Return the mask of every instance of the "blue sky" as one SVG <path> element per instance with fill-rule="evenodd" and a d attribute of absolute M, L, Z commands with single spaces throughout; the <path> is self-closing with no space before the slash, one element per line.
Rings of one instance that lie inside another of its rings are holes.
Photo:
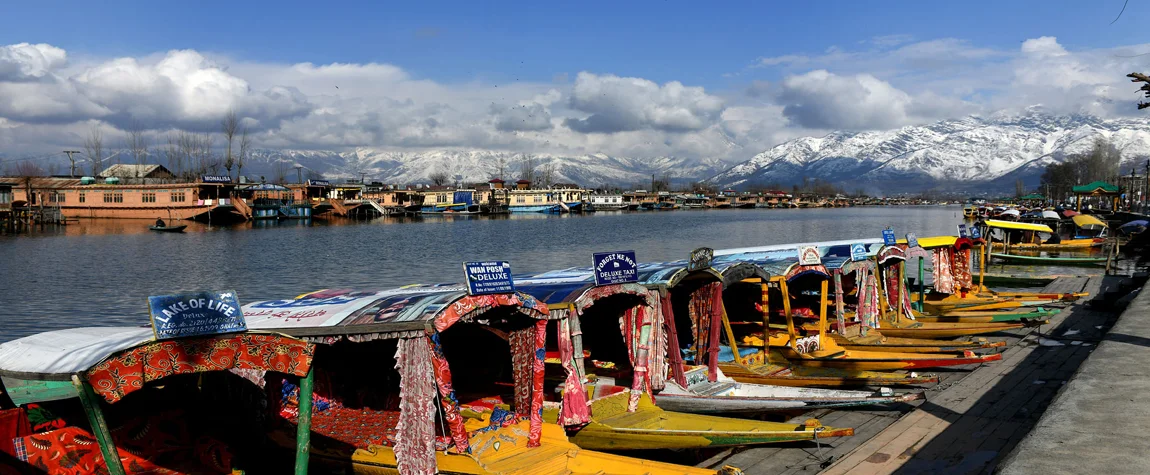
<path fill-rule="evenodd" d="M 832 46 L 850 48 L 877 36 L 908 35 L 914 39 L 963 38 L 978 46 L 1010 49 L 1029 38 L 1054 35 L 1066 48 L 1093 48 L 1138 42 L 1147 35 L 1136 21 L 1150 13 L 1150 3 L 1133 1 L 1117 23 L 1109 25 L 1123 7 L 1120 0 L 1101 1 L 821 2 L 708 2 L 686 1 L 628 2 L 483 2 L 466 1 L 377 2 L 213 1 L 191 2 L 8 2 L 0 8 L 0 43 L 47 42 L 76 54 L 99 56 L 139 56 L 167 50 L 190 48 L 245 59 L 288 63 L 377 62 L 399 65 L 419 77 L 455 82 L 476 79 L 550 81 L 555 74 L 589 71 L 717 87 L 733 82 L 722 75 L 740 71 L 758 57 L 821 52 Z M 772 71 L 758 71 L 748 76 L 771 78 Z"/>
<path fill-rule="evenodd" d="M 271 2 L 234 0 L 229 2 L 6 2 L 0 5 L 0 154 L 73 148 L 95 128 L 117 137 L 135 123 L 159 143 L 174 132 L 213 130 L 229 109 L 239 113 L 258 147 L 336 150 L 363 148 L 422 151 L 450 148 L 557 154 L 603 153 L 622 156 L 680 156 L 740 161 L 788 139 L 837 131 L 885 130 L 974 114 L 1017 112 L 1039 105 L 1050 113 L 1087 113 L 1107 117 L 1134 114 L 1135 90 L 1123 76 L 1130 71 L 1150 71 L 1150 44 L 1136 21 L 1150 13 L 1150 3 L 1133 1 L 1115 24 L 1122 1 L 1078 2 L 626 2 Z"/>

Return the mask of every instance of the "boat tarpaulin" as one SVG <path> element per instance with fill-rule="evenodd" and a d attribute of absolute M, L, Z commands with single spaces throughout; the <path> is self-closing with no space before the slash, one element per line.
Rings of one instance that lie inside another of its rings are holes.
<path fill-rule="evenodd" d="M 1108 227 L 1107 224 L 1091 215 L 1079 214 L 1071 218 L 1076 226 L 1089 229 L 1092 228 L 1104 228 Z"/>
<path fill-rule="evenodd" d="M 0 373 L 15 377 L 23 376 L 32 379 L 69 380 L 71 375 L 82 372 L 114 353 L 152 340 L 154 335 L 150 327 L 87 327 L 45 332 L 0 344 Z"/>

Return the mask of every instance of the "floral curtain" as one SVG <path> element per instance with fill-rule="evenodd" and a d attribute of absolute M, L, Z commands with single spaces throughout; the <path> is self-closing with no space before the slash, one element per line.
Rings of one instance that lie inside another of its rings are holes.
<path fill-rule="evenodd" d="M 945 294 L 954 294 L 956 289 L 954 276 L 952 273 L 954 258 L 953 248 L 947 247 L 934 249 L 932 258 L 933 264 L 934 287 L 935 291 Z"/>
<path fill-rule="evenodd" d="M 540 446 L 542 427 L 543 391 L 545 366 L 546 320 L 537 320 L 535 326 L 534 353 L 534 376 L 532 382 L 532 396 L 531 400 L 528 447 L 536 447 Z"/>
<path fill-rule="evenodd" d="M 834 270 L 835 304 L 837 329 L 840 334 L 845 334 L 846 330 L 845 319 L 845 308 L 844 295 L 842 281 L 842 273 L 841 269 Z"/>
<path fill-rule="evenodd" d="M 435 374 L 432 353 L 423 338 L 406 338 L 398 340 L 395 357 L 396 363 L 395 367 L 400 374 L 402 383 L 400 390 L 400 415 L 396 430 L 396 440 L 394 449 L 398 463 L 398 472 L 405 474 L 428 475 L 436 473 L 437 469 L 435 450 L 435 430 L 434 423 L 436 416 L 435 399 L 436 385 L 435 380 L 426 377 L 430 374 Z"/>
<path fill-rule="evenodd" d="M 859 303 L 857 315 L 862 327 L 862 333 L 865 337 L 868 329 L 876 328 L 880 328 L 880 322 L 878 317 L 880 312 L 880 307 L 878 285 L 877 279 L 870 267 L 862 266 L 856 270 L 856 282 L 858 282 L 858 299 Z"/>
<path fill-rule="evenodd" d="M 664 320 L 667 316 L 663 314 L 659 290 L 648 290 L 649 314 L 651 318 L 650 326 L 651 332 L 651 349 L 648 353 L 648 375 L 652 390 L 663 390 L 667 375 L 667 356 L 669 347 L 668 336 Z"/>
<path fill-rule="evenodd" d="M 445 419 L 454 441 L 457 453 L 470 453 L 468 438 L 463 419 L 459 411 L 459 404 L 451 380 L 450 369 L 440 342 L 439 333 L 431 334 L 426 340 L 431 352 L 435 378 L 440 397 Z"/>
<path fill-rule="evenodd" d="M 648 370 L 651 336 L 651 325 L 650 312 L 648 306 L 637 306 L 629 309 L 625 312 L 620 322 L 621 330 L 628 347 L 628 353 L 633 372 L 633 379 L 628 408 L 628 412 L 636 412 L 640 395 L 646 389 L 647 393 L 651 394 Z"/>
<path fill-rule="evenodd" d="M 587 399 L 582 384 L 585 379 L 585 374 L 578 363 L 583 360 L 581 348 L 577 352 L 573 340 L 573 332 L 572 327 L 578 324 L 578 318 L 566 310 L 551 310 L 551 316 L 555 317 L 560 311 L 567 317 L 558 319 L 558 346 L 560 357 L 566 376 L 563 385 L 563 398 L 559 424 L 566 427 L 579 426 L 584 425 L 590 421 L 590 412 Z"/>
<path fill-rule="evenodd" d="M 971 268 L 972 264 L 971 252 L 971 248 L 955 249 L 952 271 L 953 279 L 959 291 L 964 292 L 970 291 L 974 288 Z"/>

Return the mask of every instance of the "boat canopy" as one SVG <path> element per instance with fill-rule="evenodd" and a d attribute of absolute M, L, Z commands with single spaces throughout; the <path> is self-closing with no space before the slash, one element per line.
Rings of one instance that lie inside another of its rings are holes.
<path fill-rule="evenodd" d="M 461 319 L 465 320 L 494 307 L 512 307 L 531 318 L 549 319 L 546 305 L 532 297 L 520 292 L 471 296 L 465 287 L 457 284 L 416 285 L 381 291 L 326 290 L 303 295 L 295 299 L 252 302 L 242 307 L 249 329 L 262 329 L 273 330 L 296 336 L 323 336 L 377 334 L 382 337 L 394 338 L 415 336 L 415 332 L 442 332 Z"/>
<path fill-rule="evenodd" d="M 1075 225 L 1081 228 L 1094 229 L 1105 228 L 1109 226 L 1104 222 L 1091 215 L 1079 214 L 1071 218 Z"/>
<path fill-rule="evenodd" d="M 234 369 L 273 371 L 300 376 L 306 375 L 310 367 L 314 349 L 309 343 L 282 335 L 260 332 L 235 333 L 168 340 L 154 340 L 152 329 L 145 327 L 87 327 L 46 332 L 0 344 L 0 375 L 27 380 L 68 381 L 75 375 L 81 375 L 91 382 L 94 390 L 109 402 L 116 402 L 129 393 L 142 388 L 144 383 L 172 375 Z M 163 358 L 163 364 L 149 364 L 157 357 Z"/>
<path fill-rule="evenodd" d="M 986 221 L 987 226 L 991 228 L 996 228 L 1027 231 L 1033 231 L 1053 234 L 1054 231 L 1048 226 L 1040 224 L 995 220 L 991 219 Z"/>
<path fill-rule="evenodd" d="M 929 250 L 942 247 L 950 247 L 955 245 L 955 243 L 959 238 L 955 236 L 933 236 L 929 237 L 921 237 L 917 239 L 920 247 Z M 897 241 L 897 243 L 903 245 L 907 244 L 907 239 L 901 239 Z"/>

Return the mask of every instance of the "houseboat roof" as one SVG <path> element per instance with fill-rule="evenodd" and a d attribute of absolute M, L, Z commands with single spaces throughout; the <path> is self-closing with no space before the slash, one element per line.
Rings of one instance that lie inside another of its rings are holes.
<path fill-rule="evenodd" d="M 489 179 L 488 183 L 505 183 L 505 181 L 501 179 L 497 178 L 495 178 L 490 180 Z"/>
<path fill-rule="evenodd" d="M 251 191 L 291 191 L 288 187 L 280 185 L 268 183 L 262 183 L 260 184 L 256 184 L 237 187 L 238 190 Z"/>
<path fill-rule="evenodd" d="M 145 178 L 154 173 L 161 172 L 167 175 L 173 175 L 168 169 L 158 164 L 113 164 L 102 171 L 99 176 L 108 177 L 133 178 L 139 177 Z"/>
<path fill-rule="evenodd" d="M 441 331 L 460 319 L 496 306 L 515 306 L 519 312 L 534 318 L 547 318 L 548 314 L 546 306 L 527 294 L 513 293 L 470 296 L 467 287 L 459 284 L 407 285 L 398 289 L 358 291 L 342 289 L 323 290 L 302 295 L 293 299 L 252 302 L 242 307 L 249 329 L 270 330 L 296 336 L 329 336 L 359 334 L 374 334 L 390 338 L 408 336 L 415 332 Z"/>
<path fill-rule="evenodd" d="M 532 183 L 530 180 L 522 179 L 516 181 L 517 184 L 528 184 Z"/>

